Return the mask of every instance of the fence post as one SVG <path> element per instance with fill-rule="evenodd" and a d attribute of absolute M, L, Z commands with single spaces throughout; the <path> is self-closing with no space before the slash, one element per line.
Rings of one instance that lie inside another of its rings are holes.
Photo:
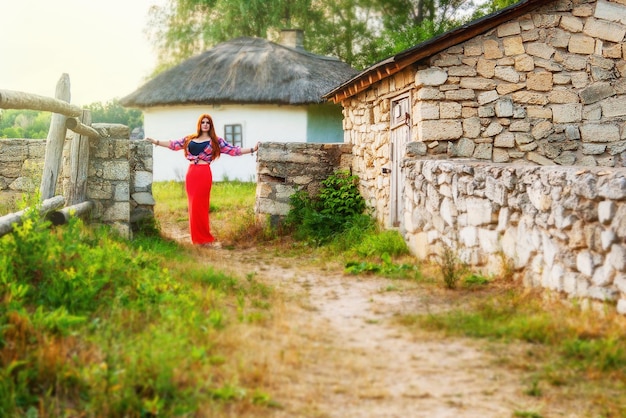
<path fill-rule="evenodd" d="M 71 145 L 70 154 L 70 172 L 68 189 L 67 194 L 68 205 L 75 205 L 85 201 L 86 197 L 88 172 L 89 154 L 89 137 L 78 133 L 74 133 Z M 88 110 L 84 110 L 81 119 L 82 125 L 91 126 L 91 112 Z"/>
<path fill-rule="evenodd" d="M 40 188 L 41 198 L 43 200 L 50 198 L 54 196 L 57 182 L 62 162 L 62 153 L 67 130 L 66 127 L 66 116 L 61 114 L 53 113 L 46 143 L 45 159 L 44 164 L 42 180 Z M 70 85 L 69 74 L 63 73 L 57 84 L 55 98 L 69 103 L 70 99 Z"/>

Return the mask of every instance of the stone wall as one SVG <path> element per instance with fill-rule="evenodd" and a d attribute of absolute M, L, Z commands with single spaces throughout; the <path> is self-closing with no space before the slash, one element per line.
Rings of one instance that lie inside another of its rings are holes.
<path fill-rule="evenodd" d="M 129 130 L 126 126 L 114 124 L 92 124 L 102 134 L 102 138 L 89 140 L 90 147 L 87 186 L 87 199 L 94 202 L 94 208 L 90 215 L 90 222 L 109 224 L 123 236 L 130 237 L 132 233 L 132 222 L 136 222 L 147 216 L 152 216 L 154 203 L 152 196 L 152 146 L 147 142 L 129 140 Z M 21 194 L 36 192 L 39 188 L 45 155 L 45 140 L 37 139 L 9 139 L 0 141 L 0 200 L 18 200 Z M 74 134 L 70 133 L 64 144 L 62 169 L 57 186 L 57 195 L 67 195 L 71 142 Z"/>
<path fill-rule="evenodd" d="M 343 101 L 345 141 L 353 146 L 353 172 L 360 177 L 360 190 L 380 223 L 387 226 L 391 218 L 390 179 L 382 170 L 391 166 L 391 101 L 408 95 L 410 102 L 406 148 L 401 177 L 400 228 L 414 254 L 429 259 L 446 247 L 454 249 L 469 265 L 490 274 L 510 266 L 531 286 L 542 286 L 579 297 L 617 302 L 619 312 L 626 313 L 626 177 L 626 49 L 623 42 L 626 34 L 626 2 L 622 0 L 551 0 L 529 13 L 414 64 L 371 85 L 367 89 Z"/>
<path fill-rule="evenodd" d="M 522 276 L 526 285 L 547 288 L 578 298 L 616 303 L 619 312 L 626 315 L 626 169 L 525 166 L 474 162 L 423 160 L 408 157 L 404 163 L 405 187 L 402 232 L 412 250 L 419 258 L 428 259 L 440 255 L 443 248 L 450 248 L 463 261 L 485 274 L 499 274 L 510 268 Z"/>
<path fill-rule="evenodd" d="M 468 158 L 499 163 L 518 163 L 541 165 L 626 167 L 626 49 L 623 44 L 626 28 L 626 5 L 624 1 L 569 0 L 548 2 L 530 13 L 444 51 L 381 81 L 343 103 L 345 139 L 354 145 L 354 172 L 361 177 L 364 196 L 375 205 L 380 221 L 388 216 L 386 179 L 382 186 L 378 179 L 382 168 L 389 166 L 389 101 L 398 95 L 409 93 L 411 97 L 411 139 L 414 152 L 425 158 L 436 159 Z"/>
<path fill-rule="evenodd" d="M 289 197 L 294 193 L 300 190 L 306 190 L 312 197 L 318 193 L 322 181 L 337 170 L 350 170 L 352 161 L 351 146 L 343 143 L 335 144 L 303 143 L 282 143 L 266 142 L 259 149 L 257 159 L 257 172 L 256 213 L 258 217 L 269 218 L 271 223 L 275 224 L 290 211 Z"/>

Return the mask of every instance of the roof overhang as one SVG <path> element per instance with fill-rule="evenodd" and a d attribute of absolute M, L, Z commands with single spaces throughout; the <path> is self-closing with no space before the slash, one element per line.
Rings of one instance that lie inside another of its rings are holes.
<path fill-rule="evenodd" d="M 490 30 L 499 25 L 522 15 L 534 8 L 552 2 L 544 0 L 524 0 L 499 11 L 483 17 L 426 41 L 373 65 L 324 95 L 324 99 L 339 103 L 365 90 L 373 84 L 401 71 L 407 67 L 426 58 L 430 57 L 442 51 Z"/>

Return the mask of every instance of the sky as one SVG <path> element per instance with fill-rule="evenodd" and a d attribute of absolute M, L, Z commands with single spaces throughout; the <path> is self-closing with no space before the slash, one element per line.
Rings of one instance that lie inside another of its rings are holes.
<path fill-rule="evenodd" d="M 143 84 L 156 65 L 156 52 L 150 44 L 145 32 L 148 22 L 148 12 L 151 5 L 163 5 L 166 0 L 0 0 L 0 89 L 17 91 L 50 97 L 54 97 L 57 83 L 64 73 L 68 73 L 70 81 L 71 103 L 80 106 L 98 102 L 105 103 L 133 92 Z"/>

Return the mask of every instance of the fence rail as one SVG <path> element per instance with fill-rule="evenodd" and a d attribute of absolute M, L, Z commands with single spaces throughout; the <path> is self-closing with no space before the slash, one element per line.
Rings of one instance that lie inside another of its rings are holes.
<path fill-rule="evenodd" d="M 101 134 L 91 126 L 91 116 L 89 111 L 69 103 L 70 93 L 69 75 L 63 74 L 56 85 L 56 98 L 51 98 L 23 92 L 0 89 L 0 109 L 23 109 L 53 112 L 53 116 L 46 141 L 46 148 L 42 179 L 40 191 L 42 201 L 40 211 L 42 215 L 55 214 L 48 218 L 55 224 L 66 222 L 70 215 L 84 215 L 92 209 L 94 203 L 86 201 L 86 187 L 87 169 L 89 160 L 88 149 L 88 138 L 102 138 Z M 55 196 L 56 187 L 62 164 L 62 153 L 68 128 L 75 132 L 70 153 L 71 186 L 67 198 L 63 196 Z M 0 237 L 12 231 L 13 225 L 21 223 L 27 209 L 0 217 Z M 67 203 L 72 205 L 59 211 L 57 210 Z"/>

